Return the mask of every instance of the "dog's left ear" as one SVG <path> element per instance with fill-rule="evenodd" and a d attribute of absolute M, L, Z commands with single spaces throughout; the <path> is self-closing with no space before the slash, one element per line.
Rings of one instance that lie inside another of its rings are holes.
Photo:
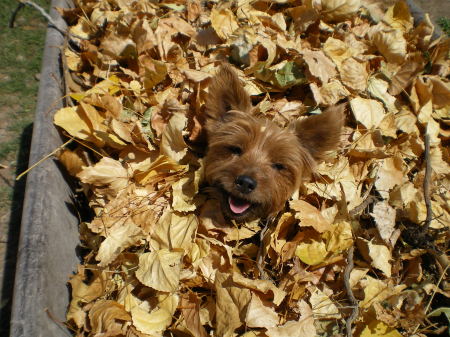
<path fill-rule="evenodd" d="M 319 115 L 312 116 L 298 120 L 291 125 L 295 132 L 301 144 L 311 155 L 316 161 L 322 159 L 326 152 L 336 149 L 339 144 L 345 115 L 344 112 L 347 104 L 340 104 L 340 105 L 328 108 Z"/>
<path fill-rule="evenodd" d="M 217 121 L 221 121 L 226 120 L 227 112 L 231 110 L 236 110 L 244 112 L 250 112 L 252 107 L 250 96 L 243 87 L 237 75 L 230 65 L 226 64 L 222 64 L 211 82 L 208 89 L 208 95 L 206 99 L 206 119 Z"/>

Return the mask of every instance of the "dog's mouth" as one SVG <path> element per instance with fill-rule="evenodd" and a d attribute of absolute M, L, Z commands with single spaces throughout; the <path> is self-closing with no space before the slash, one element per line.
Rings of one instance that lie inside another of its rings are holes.
<path fill-rule="evenodd" d="M 232 213 L 236 215 L 241 216 L 245 214 L 252 206 L 252 204 L 248 201 L 241 198 L 236 197 L 230 194 L 228 196 L 228 205 Z"/>
<path fill-rule="evenodd" d="M 260 217 L 260 204 L 251 200 L 244 198 L 236 193 L 230 192 L 222 188 L 221 191 L 221 199 L 222 209 L 225 217 L 241 222 L 250 221 Z"/>

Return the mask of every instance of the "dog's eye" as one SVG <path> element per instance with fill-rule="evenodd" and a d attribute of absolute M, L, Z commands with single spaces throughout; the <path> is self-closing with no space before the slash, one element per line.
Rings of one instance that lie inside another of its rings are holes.
<path fill-rule="evenodd" d="M 273 166 L 272 167 L 277 170 L 280 171 L 284 170 L 286 168 L 283 164 L 279 163 L 275 163 L 271 165 Z"/>
<path fill-rule="evenodd" d="M 227 149 L 233 154 L 237 155 L 241 155 L 242 153 L 242 149 L 240 147 L 236 146 L 228 146 Z"/>

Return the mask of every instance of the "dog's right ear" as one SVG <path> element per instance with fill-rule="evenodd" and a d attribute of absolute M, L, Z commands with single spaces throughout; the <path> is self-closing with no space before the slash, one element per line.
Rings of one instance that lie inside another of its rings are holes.
<path fill-rule="evenodd" d="M 244 112 L 250 112 L 252 107 L 250 96 L 243 87 L 237 75 L 230 65 L 225 64 L 220 66 L 219 70 L 212 79 L 208 89 L 208 95 L 206 99 L 206 118 L 211 122 L 217 121 L 218 122 L 226 120 L 227 112 L 231 110 L 236 110 Z"/>

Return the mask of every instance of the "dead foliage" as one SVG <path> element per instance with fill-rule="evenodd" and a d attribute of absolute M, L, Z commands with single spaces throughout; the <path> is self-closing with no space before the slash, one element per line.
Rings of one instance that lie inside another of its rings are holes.
<path fill-rule="evenodd" d="M 63 56 L 70 104 L 56 113 L 54 122 L 76 141 L 77 146 L 62 151 L 58 157 L 70 174 L 78 178 L 94 215 L 91 221 L 79 224 L 84 257 L 70 283 L 72 299 L 66 321 L 76 336 L 339 336 L 350 333 L 365 336 L 422 336 L 447 329 L 444 320 L 432 325 L 430 316 L 449 315 L 450 308 L 432 304 L 432 299 L 450 297 L 446 276 L 450 218 L 450 153 L 447 145 L 450 137 L 449 47 L 447 39 L 432 40 L 433 26 L 428 18 L 415 27 L 405 0 L 387 7 L 384 0 L 305 0 L 161 1 L 77 0 L 75 8 L 61 10 L 71 29 Z M 316 114 L 338 102 L 349 101 L 346 125 L 340 150 L 330 154 L 277 218 L 269 225 L 257 222 L 241 224 L 211 221 L 208 215 L 218 211 L 216 205 L 201 192 L 202 154 L 205 148 L 201 118 L 210 79 L 223 60 L 234 64 L 253 101 L 255 114 L 284 126 L 306 114 Z M 432 166 L 426 194 L 423 188 L 428 162 Z M 429 139 L 429 151 L 425 153 L 425 134 Z M 260 264 L 256 257 L 262 251 Z"/>

